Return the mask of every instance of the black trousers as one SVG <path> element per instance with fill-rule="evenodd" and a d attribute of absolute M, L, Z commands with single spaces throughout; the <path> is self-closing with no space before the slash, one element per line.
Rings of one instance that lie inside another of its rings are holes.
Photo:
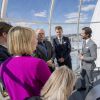
<path fill-rule="evenodd" d="M 69 58 L 65 59 L 66 60 L 62 63 L 61 64 L 58 60 L 58 65 L 61 66 L 65 65 L 69 67 L 68 68 L 72 70 L 72 64 L 70 56 Z"/>
<path fill-rule="evenodd" d="M 48 66 L 50 70 L 51 74 L 55 69 L 56 68 L 49 66 Z"/>

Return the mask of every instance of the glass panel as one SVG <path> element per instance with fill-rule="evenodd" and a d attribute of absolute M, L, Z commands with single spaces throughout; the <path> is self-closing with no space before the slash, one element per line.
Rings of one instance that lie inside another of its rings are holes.
<path fill-rule="evenodd" d="M 61 3 L 59 0 L 55 0 L 55 4 L 53 18 L 53 22 L 63 22 L 64 23 L 69 22 L 73 22 L 73 19 L 74 17 L 77 18 L 78 12 L 78 10 L 79 0 L 61 0 Z"/>
<path fill-rule="evenodd" d="M 30 23 L 26 22 L 28 23 L 24 22 L 11 22 L 10 20 L 10 23 L 14 26 L 18 25 L 16 26 L 22 26 L 32 28 L 34 30 L 41 28 L 44 29 L 46 37 L 47 35 L 48 37 L 48 32 L 49 34 L 48 29 L 48 24 L 36 24 Z"/>
<path fill-rule="evenodd" d="M 83 0 L 81 12 L 81 22 L 87 22 L 85 23 L 90 22 L 91 22 L 91 18 L 92 18 L 95 7 L 98 0 Z"/>
<path fill-rule="evenodd" d="M 78 59 L 77 49 L 81 49 L 82 44 L 81 37 L 77 35 L 80 33 L 80 31 L 81 29 L 86 26 L 90 26 L 91 19 L 94 11 L 97 0 L 83 0 L 81 12 L 80 17 L 81 17 L 80 22 L 81 22 L 79 26 L 79 33 L 78 32 L 77 27 L 78 27 L 77 23 L 78 19 L 78 15 L 80 0 L 55 0 L 54 8 L 52 17 L 51 32 L 52 39 L 55 35 L 55 26 L 59 25 L 63 27 L 63 33 L 64 35 L 69 37 L 71 41 L 72 47 L 71 58 L 72 56 L 73 69 L 76 69 L 80 64 L 79 60 Z M 7 14 L 7 18 L 9 18 L 9 20 L 8 21 L 15 26 L 15 25 L 19 25 L 33 28 L 35 30 L 39 28 L 43 28 L 45 31 L 47 37 L 48 37 L 50 33 L 49 32 L 49 27 L 48 23 L 50 10 L 51 2 L 51 0 L 8 0 Z M 0 0 L 0 10 L 1 8 L 1 4 L 2 0 Z"/>
<path fill-rule="evenodd" d="M 2 0 L 0 0 L 0 12 L 1 12 Z"/>
<path fill-rule="evenodd" d="M 48 0 L 9 0 L 8 4 L 7 15 L 8 18 L 13 19 L 13 18 L 15 19 L 22 20 L 26 20 L 31 22 L 36 21 L 40 21 L 47 22 L 48 20 L 49 14 L 49 10 L 51 2 L 51 0 L 46 1 Z"/>
<path fill-rule="evenodd" d="M 77 24 L 54 24 L 56 25 L 52 24 L 52 35 L 55 35 L 55 26 L 62 26 L 63 29 L 63 33 L 64 35 L 73 34 L 77 33 Z"/>

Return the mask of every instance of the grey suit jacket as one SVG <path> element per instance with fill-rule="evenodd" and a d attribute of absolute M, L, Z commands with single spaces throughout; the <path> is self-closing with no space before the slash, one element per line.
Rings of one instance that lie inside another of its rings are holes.
<path fill-rule="evenodd" d="M 82 68 L 86 69 L 87 70 L 93 70 L 96 66 L 95 61 L 97 58 L 97 46 L 94 41 L 90 39 L 84 47 L 84 43 L 82 49 L 82 54 L 84 57 L 84 58 L 81 63 L 82 64 Z"/>

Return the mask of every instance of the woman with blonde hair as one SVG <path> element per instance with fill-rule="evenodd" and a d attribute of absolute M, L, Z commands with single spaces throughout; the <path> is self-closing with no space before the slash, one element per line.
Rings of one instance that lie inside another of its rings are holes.
<path fill-rule="evenodd" d="M 37 42 L 35 32 L 31 29 L 23 27 L 17 26 L 11 29 L 8 34 L 8 47 L 9 51 L 13 56 L 6 60 L 0 67 L 0 76 L 8 93 L 10 97 L 10 100 L 26 100 L 31 97 L 34 96 L 38 96 L 40 95 L 40 91 L 42 87 L 43 87 L 45 83 L 48 79 L 51 74 L 46 63 L 42 60 L 41 59 L 32 57 L 31 55 L 36 48 Z"/>
<path fill-rule="evenodd" d="M 73 72 L 69 69 L 67 68 L 69 67 L 63 66 L 59 68 L 54 71 L 47 82 L 46 83 L 41 92 L 41 96 L 43 100 L 68 100 L 68 98 L 70 95 L 73 89 L 73 88 L 75 81 L 75 76 Z"/>

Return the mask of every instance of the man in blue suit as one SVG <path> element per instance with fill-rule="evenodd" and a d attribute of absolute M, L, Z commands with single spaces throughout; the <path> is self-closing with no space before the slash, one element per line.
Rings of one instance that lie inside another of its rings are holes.
<path fill-rule="evenodd" d="M 56 26 L 55 29 L 56 34 L 56 38 L 53 39 L 53 45 L 55 50 L 55 54 L 57 61 L 59 65 L 59 66 L 66 65 L 71 69 L 72 69 L 71 56 L 70 55 L 71 49 L 71 45 L 68 37 L 66 37 L 62 35 L 63 31 L 62 27 L 60 26 Z"/>

